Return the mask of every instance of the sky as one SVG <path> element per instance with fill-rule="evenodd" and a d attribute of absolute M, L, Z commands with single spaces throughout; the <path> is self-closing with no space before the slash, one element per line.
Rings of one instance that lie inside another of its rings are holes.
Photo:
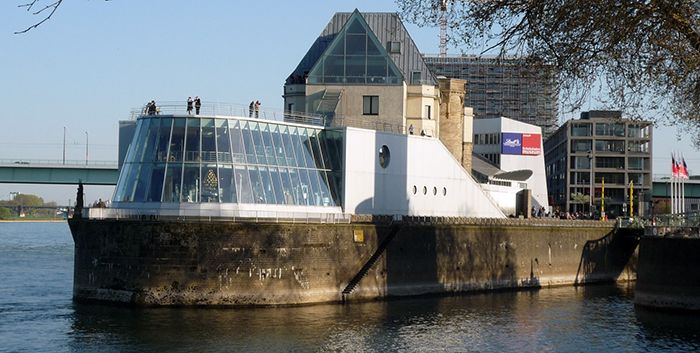
<path fill-rule="evenodd" d="M 50 20 L 24 34 L 15 34 L 43 19 L 19 7 L 30 0 L 5 0 L 0 3 L 0 93 L 3 108 L 0 114 L 0 161 L 33 160 L 63 160 L 64 130 L 66 137 L 66 160 L 85 161 L 87 144 L 90 161 L 116 161 L 118 157 L 118 121 L 130 119 L 130 111 L 149 101 L 185 101 L 188 96 L 199 96 L 205 104 L 215 102 L 245 105 L 252 100 L 260 100 L 263 108 L 283 109 L 283 84 L 335 12 L 396 12 L 399 8 L 393 0 L 363 0 L 348 2 L 322 0 L 241 2 L 228 0 L 190 1 L 155 0 L 143 1 L 114 0 L 110 1 L 65 0 Z M 654 130 L 654 174 L 670 174 L 671 150 L 682 151 L 691 173 L 696 169 L 700 173 L 700 152 L 693 150 L 688 136 L 679 136 L 674 127 L 660 127 Z M 45 200 L 64 204 L 75 201 L 76 186 L 16 184 L 0 184 L 0 200 L 7 200 L 11 192 L 37 195 Z M 431 54 L 439 53 L 438 27 L 418 27 L 404 22 L 421 52 Z M 111 198 L 114 187 L 108 186 L 85 186 L 86 202 Z M 35 11 L 54 1 L 38 1 Z M 562 121 L 578 117 L 578 113 L 562 115 Z M 459 54 L 463 48 L 450 48 L 448 54 Z M 587 109 L 600 109 L 594 102 Z"/>

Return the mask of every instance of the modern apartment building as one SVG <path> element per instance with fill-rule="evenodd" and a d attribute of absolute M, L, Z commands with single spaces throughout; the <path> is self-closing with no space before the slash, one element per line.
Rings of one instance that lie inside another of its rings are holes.
<path fill-rule="evenodd" d="M 567 121 L 551 136 L 544 143 L 548 193 L 552 206 L 561 212 L 581 212 L 589 216 L 591 211 L 596 215 L 604 208 L 605 214 L 609 217 L 628 215 L 632 212 L 636 215 L 640 214 L 638 201 L 650 194 L 652 187 L 652 134 L 653 123 L 646 121 L 634 121 L 622 118 L 621 111 L 592 111 L 581 113 L 580 119 Z M 593 192 L 593 200 L 586 199 Z M 605 203 L 600 204 L 604 193 Z"/>
<path fill-rule="evenodd" d="M 556 86 L 554 77 L 547 72 L 538 71 L 525 64 L 523 60 L 518 58 L 512 58 L 478 57 L 474 55 L 463 55 L 461 56 L 424 56 L 425 62 L 435 75 L 451 78 L 462 79 L 466 81 L 466 92 L 464 106 L 473 108 L 475 119 L 488 119 L 504 117 L 541 127 L 545 139 L 558 129 L 558 90 Z"/>

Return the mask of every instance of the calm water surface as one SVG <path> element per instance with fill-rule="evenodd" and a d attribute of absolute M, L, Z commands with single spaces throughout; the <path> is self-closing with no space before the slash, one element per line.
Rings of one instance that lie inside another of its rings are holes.
<path fill-rule="evenodd" d="M 637 352 L 685 352 L 700 351 L 700 316 L 665 314 L 638 309 L 633 306 L 633 288 L 626 285 L 591 286 L 583 288 L 570 287 L 511 293 L 480 294 L 443 298 L 408 299 L 348 305 L 322 305 L 292 308 L 236 309 L 134 309 L 72 303 L 73 242 L 66 223 L 0 223 L 0 352 L 388 352 Z"/>

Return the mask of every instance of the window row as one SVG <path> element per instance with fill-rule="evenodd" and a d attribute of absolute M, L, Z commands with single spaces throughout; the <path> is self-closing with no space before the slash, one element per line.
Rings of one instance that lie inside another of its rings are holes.
<path fill-rule="evenodd" d="M 227 119 L 202 119 L 194 118 L 154 118 L 144 119 L 138 125 L 133 146 L 125 160 L 129 162 L 194 162 L 217 163 L 242 163 L 292 167 L 327 169 L 338 170 L 342 169 L 342 134 L 338 132 L 251 121 Z"/>
<path fill-rule="evenodd" d="M 126 163 L 123 170 L 126 182 L 118 185 L 115 196 L 115 202 L 191 202 L 214 203 L 233 203 L 326 206 L 336 206 L 340 204 L 339 193 L 341 178 L 340 173 L 309 169 L 226 164 L 222 165 L 190 163 L 181 164 L 159 163 Z"/>

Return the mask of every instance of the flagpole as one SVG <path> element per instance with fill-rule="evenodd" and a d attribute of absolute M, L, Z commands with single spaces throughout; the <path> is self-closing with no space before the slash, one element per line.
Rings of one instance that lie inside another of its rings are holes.
<path fill-rule="evenodd" d="M 674 151 L 671 151 L 672 157 L 672 163 L 671 184 L 671 214 L 675 213 L 676 202 L 675 197 L 675 182 L 674 178 L 675 176 L 674 172 L 675 168 L 675 158 L 673 152 Z"/>

